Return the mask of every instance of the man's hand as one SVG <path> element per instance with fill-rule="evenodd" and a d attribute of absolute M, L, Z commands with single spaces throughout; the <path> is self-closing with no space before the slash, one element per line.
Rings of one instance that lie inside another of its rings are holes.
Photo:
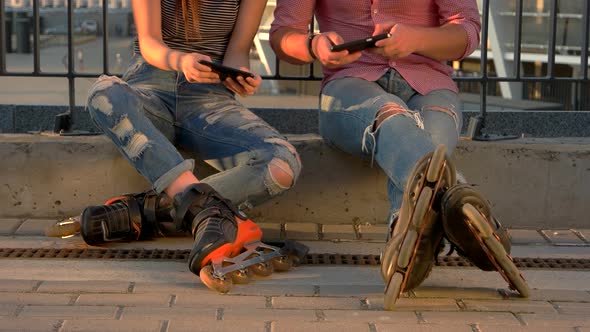
<path fill-rule="evenodd" d="M 254 73 L 255 77 L 254 78 L 248 77 L 245 80 L 243 76 L 238 76 L 235 80 L 229 77 L 222 83 L 229 89 L 237 94 L 242 97 L 246 97 L 255 93 L 258 89 L 261 84 L 262 80 L 260 76 Z M 238 68 L 244 71 L 250 72 L 247 67 Z"/>
<path fill-rule="evenodd" d="M 187 81 L 193 83 L 219 83 L 220 81 L 219 75 L 213 72 L 210 67 L 204 65 L 199 63 L 199 60 L 204 60 L 211 61 L 211 57 L 197 53 L 187 53 L 182 56 L 180 63 L 180 67 Z"/>
<path fill-rule="evenodd" d="M 417 53 L 420 49 L 421 37 L 417 28 L 405 24 L 389 22 L 391 23 L 380 24 L 376 25 L 373 35 L 390 32 L 391 37 L 378 41 L 375 45 L 376 47 L 369 50 L 369 52 L 382 55 L 391 60 L 394 60 L 406 57 L 413 53 Z"/>
<path fill-rule="evenodd" d="M 322 64 L 324 66 L 328 68 L 335 68 L 355 61 L 360 58 L 362 52 L 357 52 L 349 54 L 349 52 L 345 50 L 338 52 L 333 52 L 330 50 L 333 45 L 341 44 L 345 42 L 340 35 L 333 31 L 319 34 L 312 41 L 311 50 Z"/>

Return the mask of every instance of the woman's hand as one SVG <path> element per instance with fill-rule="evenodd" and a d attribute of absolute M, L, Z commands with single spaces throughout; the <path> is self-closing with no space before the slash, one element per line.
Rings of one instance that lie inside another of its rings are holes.
<path fill-rule="evenodd" d="M 191 83 L 217 83 L 221 82 L 218 74 L 213 72 L 210 67 L 204 65 L 199 63 L 200 60 L 204 60 L 211 61 L 211 57 L 196 53 L 187 53 L 182 56 L 180 63 L 180 68 L 184 75 L 187 81 Z"/>
<path fill-rule="evenodd" d="M 246 97 L 255 93 L 258 89 L 261 84 L 262 80 L 260 76 L 254 73 L 254 78 L 249 77 L 245 78 L 239 75 L 235 80 L 229 77 L 222 83 L 230 90 L 242 97 Z M 250 72 L 247 67 L 240 67 L 239 69 L 243 71 Z"/>

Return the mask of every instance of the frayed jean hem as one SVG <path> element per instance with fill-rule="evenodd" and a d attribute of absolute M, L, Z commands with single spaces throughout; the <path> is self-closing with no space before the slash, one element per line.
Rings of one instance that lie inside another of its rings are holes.
<path fill-rule="evenodd" d="M 194 171 L 194 159 L 187 159 L 164 174 L 159 178 L 155 181 L 153 185 L 156 192 L 160 193 L 164 191 L 171 184 L 182 174 L 187 171 Z"/>

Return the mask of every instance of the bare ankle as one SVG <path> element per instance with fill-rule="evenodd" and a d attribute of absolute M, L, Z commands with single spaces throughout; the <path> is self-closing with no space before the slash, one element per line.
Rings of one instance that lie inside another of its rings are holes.
<path fill-rule="evenodd" d="M 172 198 L 177 194 L 183 192 L 185 188 L 192 184 L 199 183 L 199 181 L 191 171 L 186 171 L 177 178 L 164 190 L 167 195 Z"/>

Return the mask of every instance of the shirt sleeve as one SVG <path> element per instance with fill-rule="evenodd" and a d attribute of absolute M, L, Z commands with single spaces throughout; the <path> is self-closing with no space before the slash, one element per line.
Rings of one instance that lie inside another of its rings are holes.
<path fill-rule="evenodd" d="M 479 11 L 477 5 L 476 0 L 436 0 L 439 10 L 439 19 L 440 25 L 451 24 L 459 24 L 464 28 L 467 34 L 467 45 L 465 50 L 461 57 L 457 60 L 463 59 L 474 51 L 480 45 L 480 38 L 481 24 Z"/>
<path fill-rule="evenodd" d="M 284 27 L 289 27 L 306 34 L 309 30 L 309 26 L 312 20 L 316 1 L 314 0 L 276 0 L 276 7 L 274 11 L 274 19 L 271 25 L 270 34 L 274 33 L 278 29 Z"/>

